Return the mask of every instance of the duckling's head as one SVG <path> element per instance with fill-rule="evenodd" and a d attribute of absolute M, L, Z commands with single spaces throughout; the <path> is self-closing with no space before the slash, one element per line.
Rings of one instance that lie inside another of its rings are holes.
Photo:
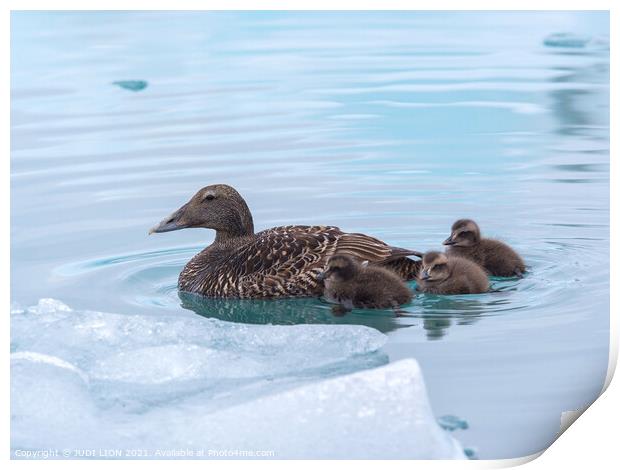
<path fill-rule="evenodd" d="M 448 257 L 443 253 L 435 251 L 426 252 L 422 260 L 422 268 L 419 274 L 420 279 L 428 282 L 441 281 L 449 277 L 450 274 L 448 266 Z"/>
<path fill-rule="evenodd" d="M 345 255 L 333 255 L 328 261 L 325 270 L 319 275 L 319 279 L 326 280 L 330 280 L 338 282 L 350 280 L 354 278 L 362 267 L 355 259 Z"/>
<path fill-rule="evenodd" d="M 149 233 L 162 233 L 187 228 L 199 227 L 217 230 L 216 240 L 238 236 L 250 235 L 254 233 L 253 221 L 249 208 L 241 196 L 233 187 L 223 184 L 217 184 L 203 187 L 185 204 L 169 216 L 165 218 L 157 225 L 150 229 Z"/>
<path fill-rule="evenodd" d="M 480 241 L 481 236 L 479 227 L 473 220 L 467 219 L 460 219 L 453 224 L 451 230 L 451 235 L 443 243 L 444 245 L 448 245 L 464 247 L 472 246 L 476 244 Z"/>

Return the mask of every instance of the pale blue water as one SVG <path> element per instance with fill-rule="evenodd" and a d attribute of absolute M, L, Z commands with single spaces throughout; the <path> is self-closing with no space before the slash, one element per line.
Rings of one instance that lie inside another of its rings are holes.
<path fill-rule="evenodd" d="M 456 415 L 468 422 L 469 428 L 454 433 L 464 445 L 478 448 L 479 458 L 518 457 L 544 449 L 555 439 L 561 411 L 582 407 L 597 398 L 607 370 L 609 333 L 609 62 L 607 13 L 580 12 L 516 13 L 217 13 L 175 12 L 25 13 L 12 14 L 12 141 L 11 168 L 12 300 L 30 306 L 43 297 L 54 297 L 75 308 L 126 314 L 204 316 L 245 323 L 346 323 L 367 325 L 389 334 L 381 353 L 391 361 L 414 356 L 421 363 L 435 416 Z M 346 230 L 374 235 L 394 245 L 423 250 L 439 248 L 455 218 L 475 217 L 486 234 L 503 238 L 521 252 L 531 270 L 524 280 L 493 280 L 497 293 L 455 297 L 419 296 L 406 309 L 412 317 L 395 318 L 386 312 L 357 312 L 340 319 L 331 316 L 328 306 L 317 300 L 249 302 L 178 298 L 176 278 L 185 261 L 213 240 L 212 231 L 188 230 L 148 237 L 147 229 L 186 201 L 199 187 L 215 183 L 231 183 L 247 199 L 257 230 L 283 224 L 333 224 Z M 372 367 L 385 360 L 350 367 Z"/>

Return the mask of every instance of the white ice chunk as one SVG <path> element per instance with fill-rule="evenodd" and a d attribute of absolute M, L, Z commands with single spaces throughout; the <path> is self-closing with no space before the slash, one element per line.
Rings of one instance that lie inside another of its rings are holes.
<path fill-rule="evenodd" d="M 13 315 L 19 315 L 24 313 L 24 309 L 16 302 L 11 302 L 10 310 L 10 314 Z"/>
<path fill-rule="evenodd" d="M 28 312 L 41 315 L 51 314 L 61 312 L 67 312 L 71 311 L 70 307 L 60 301 L 50 298 L 44 298 L 40 299 L 37 305 L 28 308 Z"/>
<path fill-rule="evenodd" d="M 90 393 L 97 406 L 108 411 L 119 410 L 128 413 L 144 413 L 154 406 L 168 403 L 185 396 L 199 395 L 204 403 L 203 412 L 252 400 L 259 396 L 290 388 L 309 381 L 377 366 L 388 362 L 387 355 L 377 351 L 385 344 L 386 336 L 371 328 L 353 325 L 299 325 L 291 326 L 245 325 L 187 315 L 126 315 L 89 311 L 72 310 L 61 302 L 46 298 L 20 315 L 11 316 L 11 351 L 16 353 L 41 354 L 56 357 L 79 368 L 91 381 Z"/>
<path fill-rule="evenodd" d="M 143 316 L 72 310 L 61 302 L 44 298 L 39 304 L 11 317 L 12 346 L 11 365 L 11 444 L 13 448 L 43 449 L 108 448 L 115 449 L 204 449 L 273 450 L 279 458 L 325 457 L 340 458 L 463 458 L 459 445 L 437 425 L 429 406 L 421 373 L 415 360 L 406 360 L 376 369 L 389 359 L 379 351 L 387 337 L 374 329 L 355 325 L 298 325 L 292 326 L 246 325 L 184 315 Z"/>
<path fill-rule="evenodd" d="M 146 384 L 156 384 L 176 380 L 189 380 L 203 377 L 218 378 L 242 378 L 263 376 L 269 374 L 271 368 L 264 362 L 237 354 L 198 346 L 193 344 L 186 345 L 180 344 L 149 347 L 119 353 L 97 361 L 91 371 L 93 377 L 100 379 Z"/>
<path fill-rule="evenodd" d="M 376 330 L 362 326 L 348 325 L 327 326 L 319 325 L 274 326 L 237 324 L 193 315 L 129 315 L 73 310 L 63 303 L 52 299 L 42 299 L 37 305 L 11 317 L 11 351 L 20 354 L 37 354 L 55 357 L 78 368 L 92 380 L 106 383 L 94 383 L 91 392 L 99 405 L 143 412 L 156 403 L 166 402 L 183 395 L 201 393 L 205 401 L 215 408 L 252 399 L 259 395 L 317 378 L 354 371 L 383 364 L 388 361 L 387 355 L 376 352 L 385 344 L 386 336 Z"/>
<path fill-rule="evenodd" d="M 88 382 L 88 378 L 86 374 L 72 364 L 65 361 L 57 357 L 47 355 L 28 351 L 12 353 L 10 357 L 12 362 L 22 360 L 29 361 L 33 363 L 42 363 L 66 369 L 77 374 L 80 378 L 86 382 Z"/>
<path fill-rule="evenodd" d="M 177 380 L 230 377 L 251 377 L 284 374 L 293 371 L 297 373 L 326 365 L 340 363 L 348 358 L 377 351 L 385 344 L 386 336 L 369 327 L 350 325 L 298 325 L 292 326 L 246 325 L 199 317 L 164 315 L 158 316 L 126 315 L 87 311 L 74 311 L 61 302 L 43 298 L 36 307 L 30 307 L 24 315 L 13 316 L 11 323 L 13 351 L 25 350 L 57 356 L 76 365 L 99 379 L 154 384 Z"/>
<path fill-rule="evenodd" d="M 18 447 L 24 449 L 37 449 L 47 446 L 61 449 L 67 446 L 72 448 L 87 445 L 87 435 L 96 429 L 95 416 L 97 412 L 82 373 L 73 365 L 59 358 L 35 353 L 18 353 L 11 355 L 11 442 L 19 443 Z"/>
<path fill-rule="evenodd" d="M 152 457 L 158 449 L 190 449 L 195 452 L 214 450 L 250 451 L 259 450 L 273 451 L 274 458 L 352 458 L 450 459 L 465 458 L 462 448 L 452 437 L 438 426 L 430 408 L 421 372 L 416 360 L 406 359 L 386 366 L 322 381 L 265 397 L 210 413 L 199 398 L 153 407 L 149 412 L 137 415 L 99 412 L 88 395 L 87 384 L 73 371 L 53 365 L 54 361 L 42 362 L 19 358 L 12 360 L 14 378 L 12 382 L 13 446 L 24 448 L 130 448 L 147 449 Z"/>
<path fill-rule="evenodd" d="M 438 426 L 429 404 L 423 378 L 417 362 L 411 358 L 381 367 L 322 381 L 284 392 L 268 396 L 204 416 L 194 406 L 177 409 L 155 410 L 140 423 L 141 433 L 151 434 L 143 444 L 165 441 L 170 448 L 185 448 L 190 442 L 192 447 L 213 449 L 272 450 L 276 458 L 423 459 L 464 459 L 465 455 L 460 444 Z"/>

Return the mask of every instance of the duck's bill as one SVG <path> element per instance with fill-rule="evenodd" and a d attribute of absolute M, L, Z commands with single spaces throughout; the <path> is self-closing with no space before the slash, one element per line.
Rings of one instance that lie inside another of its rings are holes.
<path fill-rule="evenodd" d="M 443 245 L 453 245 L 457 243 L 450 237 L 443 242 Z"/>
<path fill-rule="evenodd" d="M 185 210 L 185 205 L 169 216 L 165 218 L 158 224 L 149 229 L 149 235 L 155 233 L 161 233 L 173 231 L 183 229 L 188 227 L 188 225 L 182 222 L 182 216 Z"/>

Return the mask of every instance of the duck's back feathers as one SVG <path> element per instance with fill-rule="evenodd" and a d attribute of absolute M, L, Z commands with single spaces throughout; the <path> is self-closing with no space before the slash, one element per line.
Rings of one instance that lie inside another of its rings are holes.
<path fill-rule="evenodd" d="M 337 242 L 336 249 L 334 254 L 339 254 L 348 255 L 361 260 L 366 260 L 372 263 L 382 264 L 411 255 L 416 256 L 421 256 L 420 252 L 412 250 L 408 250 L 396 247 L 390 246 L 375 238 L 367 235 L 356 233 L 342 233 Z"/>
<path fill-rule="evenodd" d="M 323 285 L 317 278 L 331 255 L 346 254 L 359 260 L 388 266 L 415 252 L 392 247 L 373 237 L 355 233 L 345 233 L 333 226 L 302 226 L 296 225 L 271 228 L 251 236 L 235 239 L 220 245 L 215 243 L 197 255 L 186 265 L 179 278 L 180 290 L 216 297 L 238 297 L 245 298 L 311 296 L 321 295 Z M 406 260 L 403 265 L 411 264 L 409 272 L 416 271 L 416 261 Z"/>

